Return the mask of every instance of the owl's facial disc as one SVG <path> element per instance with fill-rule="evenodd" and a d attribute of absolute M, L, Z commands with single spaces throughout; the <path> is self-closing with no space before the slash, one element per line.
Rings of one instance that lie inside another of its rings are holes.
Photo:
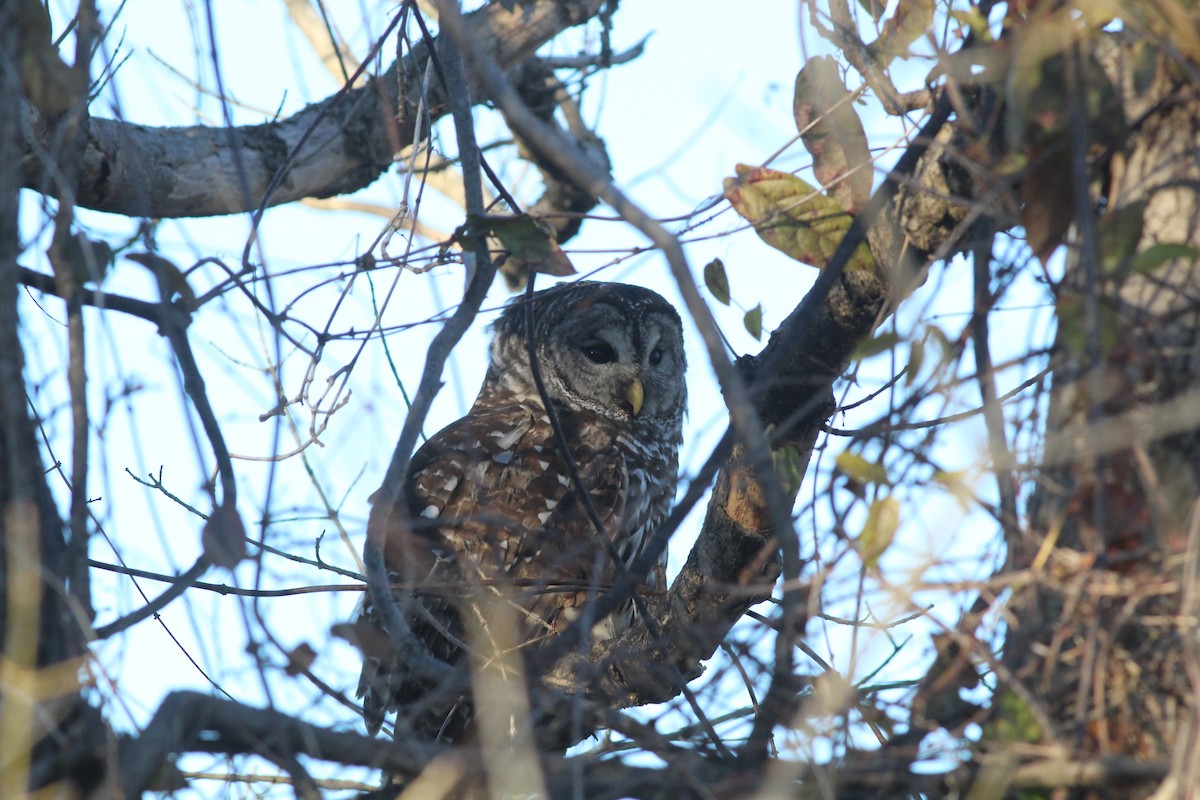
<path fill-rule="evenodd" d="M 653 311 L 630 316 L 626 309 L 599 302 L 582 309 L 560 326 L 545 352 L 548 362 L 548 386 L 553 385 L 556 399 L 570 407 L 588 408 L 613 419 L 658 418 L 677 416 L 681 407 L 683 361 L 682 344 L 676 323 L 664 315 Z"/>

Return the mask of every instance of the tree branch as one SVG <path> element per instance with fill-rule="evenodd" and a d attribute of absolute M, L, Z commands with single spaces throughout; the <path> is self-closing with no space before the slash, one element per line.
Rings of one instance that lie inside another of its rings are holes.
<path fill-rule="evenodd" d="M 347 194 L 370 184 L 394 163 L 395 142 L 411 142 L 419 120 L 416 112 L 420 77 L 430 56 L 428 44 L 424 43 L 365 87 L 348 89 L 277 122 L 228 128 L 143 126 L 120 120 L 89 118 L 84 124 L 77 205 L 132 217 L 198 217 L 252 211 L 289 160 L 290 166 L 268 199 L 271 206 L 306 198 Z M 604 4 L 604 0 L 526 0 L 520 3 L 493 2 L 466 17 L 476 44 L 505 68 L 519 64 L 561 31 L 592 18 Z M 32 107 L 24 105 L 21 115 L 30 145 L 20 162 L 24 186 L 57 197 L 53 159 L 47 155 L 47 125 Z M 447 97 L 436 90 L 429 106 L 435 119 L 447 113 Z M 396 91 L 403 82 L 403 98 Z"/>

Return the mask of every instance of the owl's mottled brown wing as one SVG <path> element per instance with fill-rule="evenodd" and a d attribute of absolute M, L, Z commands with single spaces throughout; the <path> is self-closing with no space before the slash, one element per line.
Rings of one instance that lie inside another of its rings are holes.
<path fill-rule="evenodd" d="M 557 449 L 553 431 L 540 409 L 516 403 L 490 408 L 479 408 L 435 435 L 414 455 L 406 491 L 413 517 L 413 536 L 389 536 L 384 560 L 397 581 L 424 583 L 428 590 L 417 589 L 413 627 L 434 655 L 452 664 L 462 657 L 462 625 L 457 612 L 466 604 L 506 595 L 519 608 L 525 642 L 536 641 L 568 625 L 581 605 L 607 587 L 616 570 Z M 464 698 L 422 709 L 418 707 L 436 688 L 406 678 L 403 664 L 367 658 L 358 692 L 363 699 L 368 727 L 377 730 L 386 712 L 396 710 L 426 736 L 451 740 L 470 718 Z M 593 506 L 610 538 L 623 529 L 630 482 L 623 448 L 602 420 L 566 413 L 561 421 L 574 445 L 573 455 Z M 369 605 L 363 615 L 371 620 Z"/>

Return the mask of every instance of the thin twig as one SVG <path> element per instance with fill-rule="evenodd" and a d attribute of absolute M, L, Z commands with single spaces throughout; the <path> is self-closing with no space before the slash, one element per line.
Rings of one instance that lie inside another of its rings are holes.
<path fill-rule="evenodd" d="M 539 62 L 553 69 L 583 69 L 593 67 L 607 67 L 626 63 L 640 57 L 643 53 L 651 34 L 649 34 L 632 46 L 623 52 L 607 55 L 586 53 L 576 56 L 547 56 L 539 58 Z"/>
<path fill-rule="evenodd" d="M 252 589 L 220 584 L 195 581 L 190 585 L 197 589 L 224 595 L 251 597 L 284 597 L 315 593 L 348 592 L 362 592 L 365 588 L 365 583 L 343 584 L 309 585 L 274 590 Z M 162 582 L 176 583 L 184 576 L 173 576 L 89 559 L 87 563 L 89 567 L 120 574 Z"/>
<path fill-rule="evenodd" d="M 989 320 L 994 302 L 990 288 L 990 268 L 992 252 L 990 236 L 975 249 L 973 258 L 974 310 L 971 326 L 972 344 L 977 367 L 977 376 L 988 442 L 999 498 L 1000 521 L 1008 551 L 1007 563 L 1012 564 L 1020 543 L 1020 523 L 1018 515 L 1016 478 L 1013 473 L 1011 451 L 1008 446 L 1001 398 L 997 398 L 990 346 Z"/>
<path fill-rule="evenodd" d="M 160 595 L 137 610 L 95 629 L 96 638 L 103 640 L 123 631 L 152 616 L 156 616 L 163 608 L 190 588 L 209 567 L 211 563 L 205 555 L 201 555 L 189 569 L 175 578 L 172 586 Z"/>

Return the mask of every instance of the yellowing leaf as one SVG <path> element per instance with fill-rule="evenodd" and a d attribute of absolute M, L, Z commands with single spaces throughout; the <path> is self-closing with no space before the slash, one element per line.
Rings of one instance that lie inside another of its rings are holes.
<path fill-rule="evenodd" d="M 969 474 L 966 470 L 947 471 L 938 469 L 933 474 L 933 479 L 949 492 L 955 499 L 964 511 L 968 511 L 974 507 L 976 500 L 975 495 L 967 481 Z"/>
<path fill-rule="evenodd" d="M 761 340 L 762 332 L 762 308 L 760 303 L 744 315 L 744 324 L 748 332 L 757 340 Z"/>
<path fill-rule="evenodd" d="M 876 462 L 869 461 L 859 454 L 843 450 L 836 458 L 836 469 L 859 484 L 869 484 L 890 485 L 888 474 L 882 465 Z"/>
<path fill-rule="evenodd" d="M 716 300 L 724 305 L 730 305 L 730 288 L 727 275 L 722 260 L 715 258 L 704 267 L 704 277 L 705 283 L 710 292 Z"/>
<path fill-rule="evenodd" d="M 875 568 L 879 559 L 891 545 L 900 521 L 900 503 L 893 496 L 876 499 L 871 505 L 867 520 L 857 541 L 861 559 L 867 568 Z"/>
<path fill-rule="evenodd" d="M 852 360 L 859 360 L 892 350 L 900 340 L 899 335 L 894 332 L 888 331 L 860 343 L 854 350 L 851 356 Z"/>
<path fill-rule="evenodd" d="M 725 195 L 738 213 L 750 222 L 763 241 L 797 260 L 822 269 L 827 264 L 851 224 L 851 217 L 839 203 L 825 196 L 804 181 L 791 174 L 761 167 L 751 167 L 739 164 L 736 168 L 737 178 L 726 178 L 724 185 Z M 864 242 L 855 251 L 846 266 L 847 271 L 875 269 L 875 262 Z"/>
<path fill-rule="evenodd" d="M 968 29 L 976 38 L 980 42 L 989 43 L 993 41 L 987 18 L 982 15 L 977 7 L 968 7 L 970 8 L 952 10 L 947 13 L 949 17 Z"/>

